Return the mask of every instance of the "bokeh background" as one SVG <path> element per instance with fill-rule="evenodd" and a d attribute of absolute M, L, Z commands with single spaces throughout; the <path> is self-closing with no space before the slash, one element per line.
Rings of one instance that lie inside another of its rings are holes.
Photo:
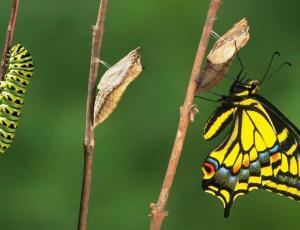
<path fill-rule="evenodd" d="M 179 108 L 183 101 L 190 73 L 206 14 L 209 1 L 154 0 L 150 1 L 125 0 L 114 0 L 109 3 L 101 58 L 112 65 L 130 51 L 138 46 L 142 48 L 142 62 L 146 69 L 138 79 L 130 85 L 116 110 L 108 120 L 96 129 L 96 142 L 94 172 L 88 229 L 129 230 L 147 229 L 149 225 L 149 203 L 156 201 L 160 190 L 178 124 Z M 86 98 L 91 42 L 91 26 L 95 22 L 99 4 L 99 0 L 47 1 L 28 0 L 21 1 L 15 34 L 15 42 L 22 42 L 32 53 L 35 64 L 35 72 L 27 97 L 20 125 L 13 145 L 0 160 L 0 229 L 61 230 L 76 229 L 81 187 Z M 224 135 L 210 142 L 204 142 L 202 135 L 204 123 L 218 104 L 196 99 L 200 112 L 194 123 L 190 126 L 168 205 L 169 215 L 163 226 L 163 230 L 230 229 L 298 229 L 300 206 L 298 202 L 262 190 L 253 192 L 236 200 L 229 219 L 224 219 L 222 203 L 216 198 L 203 192 L 201 188 L 201 165 L 209 152 L 220 142 Z M 293 68 L 284 68 L 278 75 L 265 81 L 261 94 L 271 101 L 296 124 L 300 126 L 299 90 L 300 78 L 300 62 L 299 1 L 287 0 L 262 1 L 258 0 L 242 1 L 225 0 L 219 12 L 214 30 L 221 35 L 242 17 L 249 18 L 251 38 L 248 44 L 240 53 L 249 77 L 260 79 L 265 71 L 272 52 L 278 49 L 283 55 L 274 62 L 274 68 L 284 61 L 291 61 Z M 2 50 L 11 7 L 11 0 L 1 0 L 0 11 L 0 33 Z M 228 77 L 213 91 L 225 95 L 240 67 L 234 62 Z M 101 66 L 100 76 L 106 68 Z M 215 98 L 210 93 L 206 97 Z"/>

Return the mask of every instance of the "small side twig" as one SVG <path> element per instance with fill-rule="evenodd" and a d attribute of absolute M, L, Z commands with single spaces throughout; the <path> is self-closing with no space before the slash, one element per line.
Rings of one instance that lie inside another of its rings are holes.
<path fill-rule="evenodd" d="M 98 58 L 100 57 L 100 52 L 103 38 L 104 30 L 104 25 L 108 0 L 101 0 L 98 14 L 96 23 L 93 27 L 92 36 L 92 47 L 91 56 L 89 77 L 87 97 L 86 118 L 85 136 L 84 143 L 84 167 L 80 207 L 78 225 L 78 230 L 87 230 L 87 224 L 89 204 L 92 176 L 93 154 L 95 144 L 94 135 L 93 124 L 94 108 L 96 88 L 96 83 L 99 66 Z"/>
<path fill-rule="evenodd" d="M 4 76 L 6 72 L 8 59 L 7 60 L 7 56 L 12 45 L 13 38 L 15 27 L 16 21 L 19 5 L 19 0 L 13 0 L 11 13 L 10 20 L 8 26 L 5 43 L 3 51 L 0 69 L 0 79 L 1 81 L 4 80 Z"/>
<path fill-rule="evenodd" d="M 177 167 L 181 154 L 187 130 L 189 123 L 190 115 L 190 107 L 193 103 L 194 94 L 197 87 L 196 81 L 201 71 L 201 67 L 204 57 L 208 43 L 209 39 L 219 6 L 221 5 L 221 0 L 211 0 L 202 34 L 195 59 L 190 78 L 185 99 L 181 111 L 179 123 L 176 136 L 170 158 L 164 181 L 161 190 L 157 203 L 150 205 L 151 211 L 151 219 L 150 230 L 159 230 L 165 218 L 168 214 L 166 207 L 170 191 L 176 171 Z"/>

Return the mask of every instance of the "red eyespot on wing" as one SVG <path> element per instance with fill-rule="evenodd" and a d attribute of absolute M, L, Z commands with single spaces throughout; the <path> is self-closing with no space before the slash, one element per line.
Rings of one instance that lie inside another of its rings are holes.
<path fill-rule="evenodd" d="M 202 170 L 204 174 L 204 179 L 208 179 L 212 177 L 215 173 L 215 169 L 214 165 L 208 162 L 205 162 L 203 165 Z"/>

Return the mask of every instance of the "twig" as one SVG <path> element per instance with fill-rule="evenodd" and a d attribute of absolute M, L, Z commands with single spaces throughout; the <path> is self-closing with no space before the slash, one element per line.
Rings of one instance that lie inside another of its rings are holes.
<path fill-rule="evenodd" d="M 150 204 L 151 212 L 151 219 L 150 230 L 159 230 L 165 218 L 168 214 L 166 209 L 166 205 L 169 195 L 180 157 L 186 134 L 189 123 L 189 119 L 190 107 L 193 103 L 194 94 L 197 86 L 196 81 L 200 73 L 202 64 L 209 39 L 219 6 L 221 5 L 221 0 L 211 0 L 202 34 L 195 59 L 188 86 L 186 95 L 183 106 L 181 107 L 181 111 L 179 123 L 176 136 L 170 158 L 168 166 L 164 180 L 158 200 L 156 204 Z"/>
<path fill-rule="evenodd" d="M 93 124 L 94 108 L 96 88 L 96 83 L 99 66 L 98 58 L 100 57 L 100 51 L 102 43 L 104 30 L 104 25 L 108 0 L 101 0 L 98 13 L 96 25 L 93 26 L 92 33 L 92 46 L 90 67 L 88 87 L 87 103 L 86 112 L 86 123 L 84 145 L 84 167 L 80 207 L 78 225 L 78 230 L 87 230 L 87 224 L 89 204 L 90 193 L 91 187 L 92 174 L 93 156 L 93 152 L 95 144 L 94 135 Z"/>
<path fill-rule="evenodd" d="M 8 26 L 6 37 L 6 39 L 3 51 L 0 69 L 0 80 L 4 80 L 4 76 L 6 72 L 8 59 L 7 58 L 9 51 L 12 45 L 13 38 L 15 27 L 16 19 L 18 11 L 19 5 L 19 0 L 13 0 L 13 1 L 10 20 Z"/>

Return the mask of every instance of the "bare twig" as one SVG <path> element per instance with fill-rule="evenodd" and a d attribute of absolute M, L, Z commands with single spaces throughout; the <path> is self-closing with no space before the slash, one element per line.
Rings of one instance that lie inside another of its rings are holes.
<path fill-rule="evenodd" d="M 96 81 L 99 67 L 99 63 L 98 59 L 100 56 L 100 51 L 103 38 L 104 29 L 104 25 L 108 0 L 101 0 L 97 20 L 96 25 L 93 26 L 92 33 L 92 47 L 91 56 L 89 77 L 88 88 L 87 103 L 86 112 L 86 123 L 84 145 L 84 169 L 82 187 L 80 208 L 78 224 L 78 230 L 87 230 L 87 224 L 89 204 L 90 193 L 92 176 L 93 154 L 95 143 L 94 137 L 93 122 L 94 109 L 96 86 Z"/>
<path fill-rule="evenodd" d="M 168 214 L 166 210 L 166 205 L 177 167 L 179 161 L 187 130 L 189 123 L 189 119 L 190 107 L 193 103 L 194 94 L 197 86 L 196 81 L 200 73 L 201 69 L 201 65 L 203 61 L 206 49 L 208 42 L 216 16 L 218 10 L 222 0 L 211 0 L 207 16 L 198 48 L 190 78 L 185 99 L 181 111 L 179 123 L 176 136 L 170 158 L 164 181 L 161 190 L 157 203 L 150 205 L 151 209 L 151 219 L 150 230 L 159 230 L 161 227 L 163 221 Z"/>
<path fill-rule="evenodd" d="M 10 20 L 8 26 L 6 37 L 6 39 L 3 51 L 0 69 L 0 80 L 3 80 L 6 72 L 8 59 L 7 58 L 9 51 L 12 45 L 13 38 L 15 27 L 16 19 L 18 11 L 19 5 L 19 0 L 13 0 L 13 1 Z"/>

